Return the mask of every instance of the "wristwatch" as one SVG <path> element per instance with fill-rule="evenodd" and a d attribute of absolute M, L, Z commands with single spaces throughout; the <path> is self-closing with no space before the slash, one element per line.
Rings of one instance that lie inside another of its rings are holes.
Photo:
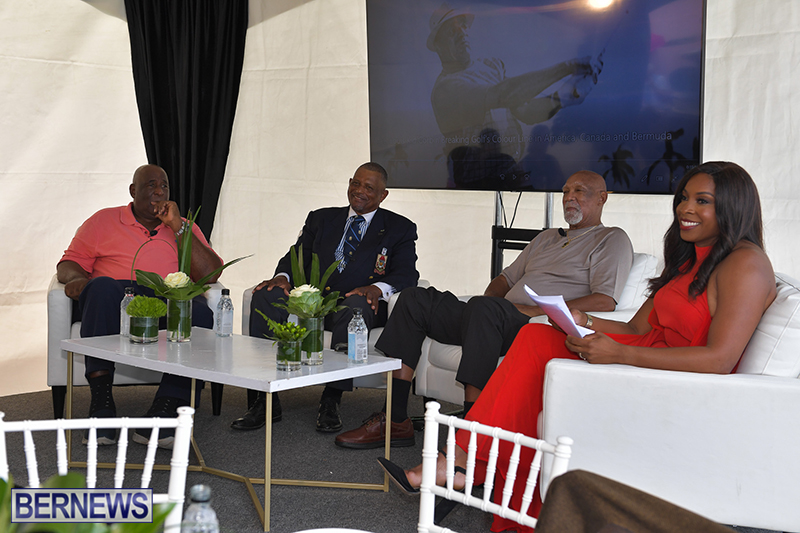
<path fill-rule="evenodd" d="M 592 316 L 587 314 L 587 319 L 586 323 L 584 327 L 589 328 L 591 328 L 593 324 L 593 320 Z"/>

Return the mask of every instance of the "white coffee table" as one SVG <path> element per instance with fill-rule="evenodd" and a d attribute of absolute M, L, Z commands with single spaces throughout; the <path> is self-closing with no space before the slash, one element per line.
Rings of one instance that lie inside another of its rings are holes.
<path fill-rule="evenodd" d="M 193 327 L 191 341 L 187 343 L 174 343 L 166 341 L 166 332 L 161 330 L 157 344 L 132 344 L 127 338 L 116 335 L 79 339 L 61 340 L 61 348 L 68 352 L 66 418 L 72 418 L 72 368 L 73 354 L 86 355 L 123 364 L 177 375 L 266 392 L 266 421 L 272 418 L 272 393 L 308 386 L 381 373 L 386 373 L 386 416 L 388 421 L 391 416 L 392 371 L 401 368 L 401 360 L 370 354 L 366 364 L 348 365 L 346 354 L 324 350 L 324 364 L 317 366 L 302 366 L 298 372 L 277 371 L 275 349 L 271 340 L 235 335 L 225 338 L 217 337 L 211 330 Z M 192 444 L 200 465 L 190 465 L 189 470 L 205 472 L 245 483 L 262 521 L 265 531 L 269 531 L 270 501 L 271 485 L 291 485 L 378 490 L 388 491 L 388 474 L 381 484 L 283 479 L 271 478 L 272 423 L 266 423 L 265 464 L 264 478 L 251 478 L 207 466 L 193 437 Z M 265 499 L 263 508 L 254 488 L 253 484 L 264 484 Z M 385 458 L 390 459 L 390 424 L 386 424 Z M 68 439 L 68 455 L 71 459 L 71 439 Z M 191 398 L 194 403 L 195 384 L 193 380 Z"/>

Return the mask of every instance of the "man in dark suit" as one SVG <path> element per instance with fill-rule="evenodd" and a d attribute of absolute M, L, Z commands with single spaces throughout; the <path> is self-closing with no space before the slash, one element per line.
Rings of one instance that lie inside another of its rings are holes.
<path fill-rule="evenodd" d="M 310 212 L 295 247 L 302 245 L 304 269 L 309 274 L 313 252 L 319 256 L 321 272 L 337 259 L 343 261 L 330 277 L 323 292 L 338 291 L 345 299 L 338 303 L 347 309 L 325 316 L 325 329 L 332 332 L 331 349 L 347 341 L 347 327 L 353 315 L 353 309 L 360 308 L 368 329 L 386 324 L 388 299 L 393 293 L 417 284 L 415 241 L 417 237 L 416 225 L 405 217 L 378 207 L 387 196 L 387 173 L 381 165 L 369 162 L 360 166 L 350 180 L 348 190 L 349 207 L 325 208 Z M 250 317 L 250 335 L 261 338 L 270 333 L 268 325 L 256 308 L 276 322 L 286 322 L 289 313 L 271 304 L 287 298 L 292 287 L 290 252 L 280 260 L 272 279 L 263 281 L 254 289 Z M 323 392 L 316 424 L 318 431 L 335 432 L 341 430 L 342 422 L 338 411 L 343 390 L 352 390 L 352 380 L 328 384 Z M 247 430 L 262 428 L 266 421 L 266 393 L 259 393 L 245 414 L 231 424 L 232 429 Z M 282 413 L 277 394 L 273 394 L 273 422 L 280 420 Z M 355 247 L 344 242 L 354 231 L 363 237 Z"/>

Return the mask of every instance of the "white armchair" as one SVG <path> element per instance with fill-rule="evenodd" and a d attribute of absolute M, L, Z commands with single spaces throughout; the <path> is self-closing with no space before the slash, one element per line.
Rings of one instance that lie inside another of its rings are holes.
<path fill-rule="evenodd" d="M 662 498 L 720 523 L 782 531 L 800 532 L 800 462 L 796 448 L 800 440 L 800 348 L 800 284 L 786 275 L 776 274 L 778 296 L 763 317 L 733 376 L 652 370 L 622 365 L 591 365 L 583 361 L 555 360 L 547 364 L 540 438 L 547 440 L 566 433 L 575 440 L 570 468 L 589 470 Z"/>
<path fill-rule="evenodd" d="M 56 275 L 54 275 L 49 286 L 47 296 L 48 329 L 47 352 L 47 384 L 51 387 L 55 418 L 63 417 L 67 378 L 67 352 L 60 349 L 60 340 L 80 337 L 80 322 L 72 323 L 72 300 L 65 294 L 64 285 L 58 282 Z M 143 384 L 158 384 L 162 378 L 160 373 L 144 369 L 121 365 L 116 365 L 114 385 Z M 83 357 L 75 357 L 73 367 L 73 385 L 89 385 L 84 377 L 85 367 Z M 215 311 L 223 286 L 215 282 L 206 294 L 210 308 Z M 214 414 L 218 415 L 220 411 L 222 391 L 222 385 L 212 384 L 212 401 Z"/>
<path fill-rule="evenodd" d="M 461 405 L 464 400 L 464 388 L 455 378 L 461 358 L 461 346 L 443 344 L 426 337 L 423 344 L 421 357 L 416 369 L 415 380 L 415 393 L 422 396 Z M 604 313 L 591 313 L 601 317 L 627 322 L 636 312 L 646 299 L 648 281 L 658 273 L 658 259 L 650 254 L 635 253 L 632 267 L 615 311 Z M 531 322 L 547 323 L 547 316 L 531 318 Z M 469 299 L 469 295 L 461 299 Z"/>

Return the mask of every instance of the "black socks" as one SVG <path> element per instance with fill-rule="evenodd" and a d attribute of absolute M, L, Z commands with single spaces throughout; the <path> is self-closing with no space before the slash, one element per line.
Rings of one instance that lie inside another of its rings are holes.
<path fill-rule="evenodd" d="M 473 406 L 475 402 L 469 402 L 465 401 L 464 404 L 463 409 L 463 413 L 462 417 L 465 417 L 469 411 Z"/>
<path fill-rule="evenodd" d="M 392 384 L 392 407 L 391 422 L 400 423 L 404 421 L 408 418 L 408 403 L 411 386 L 411 382 L 399 379 L 393 379 Z"/>
<path fill-rule="evenodd" d="M 101 411 L 110 411 L 114 413 L 111 417 L 116 415 L 116 407 L 112 395 L 113 373 L 107 373 L 96 377 L 88 378 L 91 394 L 91 400 L 89 414 L 91 416 Z"/>

